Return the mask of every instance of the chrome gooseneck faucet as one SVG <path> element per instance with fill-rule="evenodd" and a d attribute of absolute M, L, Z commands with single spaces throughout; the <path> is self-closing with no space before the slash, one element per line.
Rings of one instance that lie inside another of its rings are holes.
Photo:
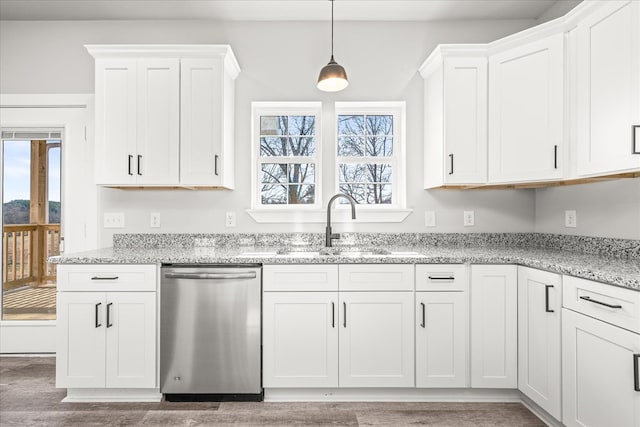
<path fill-rule="evenodd" d="M 354 198 L 347 194 L 342 193 L 338 193 L 331 198 L 328 203 L 327 208 L 327 214 L 326 237 L 326 247 L 332 247 L 332 240 L 341 238 L 339 233 L 332 233 L 331 222 L 331 207 L 334 201 L 338 198 L 342 197 L 348 200 L 351 206 L 351 211 L 352 219 L 356 219 L 356 213 L 355 208 L 356 202 Z"/>

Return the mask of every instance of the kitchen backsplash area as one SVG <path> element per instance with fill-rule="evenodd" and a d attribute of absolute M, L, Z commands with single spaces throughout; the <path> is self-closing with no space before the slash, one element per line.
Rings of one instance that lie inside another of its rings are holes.
<path fill-rule="evenodd" d="M 338 246 L 369 247 L 391 247 L 395 246 L 414 247 L 498 247 L 531 248 L 562 250 L 571 252 L 631 260 L 640 259 L 640 240 L 608 238 L 540 233 L 343 233 L 341 239 L 334 244 Z M 129 233 L 113 235 L 113 248 L 182 248 L 205 247 L 319 247 L 324 245 L 324 234 L 320 233 L 218 233 L 206 234 L 160 233 L 155 234 Z"/>

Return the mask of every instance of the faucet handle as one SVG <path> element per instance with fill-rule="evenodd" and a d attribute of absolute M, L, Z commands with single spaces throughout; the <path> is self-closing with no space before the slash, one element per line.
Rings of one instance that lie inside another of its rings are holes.
<path fill-rule="evenodd" d="M 340 233 L 331 233 L 330 237 L 332 238 L 330 239 L 340 239 L 341 237 Z"/>

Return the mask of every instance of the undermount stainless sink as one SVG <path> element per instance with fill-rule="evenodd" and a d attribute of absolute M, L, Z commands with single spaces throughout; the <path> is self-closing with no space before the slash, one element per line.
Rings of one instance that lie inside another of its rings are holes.
<path fill-rule="evenodd" d="M 353 257 L 372 256 L 386 256 L 391 254 L 390 252 L 384 249 L 372 248 L 343 248 L 329 247 L 320 249 L 312 248 L 282 249 L 277 252 L 277 255 L 282 256 L 302 257 L 309 256 L 349 256 Z"/>

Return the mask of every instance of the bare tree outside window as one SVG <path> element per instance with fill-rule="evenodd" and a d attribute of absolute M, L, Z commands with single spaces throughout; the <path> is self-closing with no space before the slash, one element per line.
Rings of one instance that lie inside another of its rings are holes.
<path fill-rule="evenodd" d="M 260 199 L 262 205 L 284 205 L 315 204 L 316 173 L 315 168 L 316 140 L 315 115 L 265 115 L 260 117 Z"/>
<path fill-rule="evenodd" d="M 380 205 L 393 203 L 393 172 L 392 161 L 394 140 L 393 115 L 375 114 L 369 115 L 338 115 L 338 156 L 339 190 L 352 196 L 358 203 Z"/>

